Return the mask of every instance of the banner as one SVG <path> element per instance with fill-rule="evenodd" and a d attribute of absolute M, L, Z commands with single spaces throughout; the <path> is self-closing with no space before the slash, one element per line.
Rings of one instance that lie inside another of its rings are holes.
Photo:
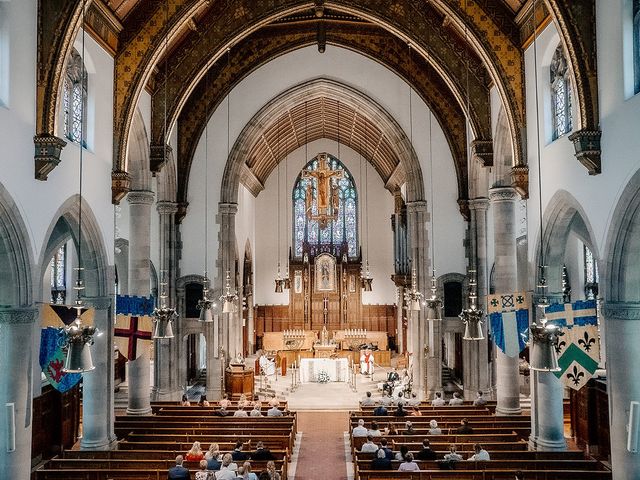
<path fill-rule="evenodd" d="M 134 296 L 124 295 L 116 295 L 116 314 L 119 315 L 144 316 L 151 316 L 153 312 L 155 304 L 155 298 L 153 297 Z"/>
<path fill-rule="evenodd" d="M 40 315 L 42 328 L 53 327 L 59 327 L 71 324 L 75 320 L 77 313 L 75 306 L 56 304 L 44 304 L 41 309 Z M 93 325 L 94 309 L 83 307 L 81 311 L 81 318 L 84 325 Z"/>
<path fill-rule="evenodd" d="M 151 346 L 153 322 L 151 317 L 147 316 L 130 316 L 118 315 L 116 318 L 116 327 L 114 330 L 114 342 L 123 356 L 129 360 L 134 360 L 140 356 Z"/>
<path fill-rule="evenodd" d="M 560 337 L 557 349 L 558 361 L 561 371 L 554 374 L 562 380 L 563 386 L 578 390 L 587 383 L 589 379 L 593 377 L 598 367 L 600 356 L 600 344 L 595 300 L 586 300 L 573 303 L 549 305 L 546 310 L 547 320 L 561 327 L 564 335 Z"/>
<path fill-rule="evenodd" d="M 41 340 L 39 362 L 43 373 L 52 386 L 61 393 L 65 392 L 76 386 L 82 377 L 80 373 L 65 373 L 63 370 L 65 359 L 65 354 L 62 348 L 64 344 L 65 337 L 64 328 L 47 327 L 41 330 Z"/>
<path fill-rule="evenodd" d="M 491 332 L 494 342 L 501 351 L 510 357 L 517 357 L 520 352 L 525 348 L 528 337 L 530 298 L 525 292 L 518 292 L 511 294 L 487 295 L 487 312 L 489 316 Z"/>

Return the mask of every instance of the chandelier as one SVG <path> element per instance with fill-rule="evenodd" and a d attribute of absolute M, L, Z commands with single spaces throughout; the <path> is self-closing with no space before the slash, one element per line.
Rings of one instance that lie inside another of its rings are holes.
<path fill-rule="evenodd" d="M 420 311 L 423 295 L 417 288 L 417 275 L 416 270 L 414 265 L 412 268 L 412 280 L 411 289 L 405 293 L 405 301 L 411 311 Z"/>
<path fill-rule="evenodd" d="M 465 325 L 464 340 L 483 340 L 484 338 L 482 327 L 484 316 L 484 311 L 478 308 L 477 301 L 477 289 L 476 270 L 469 270 L 469 308 L 463 309 L 459 316 Z"/>
<path fill-rule="evenodd" d="M 198 300 L 197 307 L 200 311 L 199 317 L 199 321 L 208 323 L 213 321 L 213 309 L 216 305 L 209 297 L 209 280 L 205 273 L 205 277 L 203 283 L 203 294 L 202 299 Z"/>
<path fill-rule="evenodd" d="M 173 321 L 177 316 L 175 308 L 169 307 L 167 304 L 167 300 L 168 296 L 166 292 L 166 271 L 162 271 L 161 289 L 159 297 L 159 307 L 155 308 L 152 314 L 154 324 L 152 338 L 157 339 L 169 339 L 174 337 L 172 326 Z"/>
<path fill-rule="evenodd" d="M 223 304 L 223 313 L 235 313 L 237 310 L 237 302 L 239 298 L 235 289 L 233 291 L 230 282 L 230 272 L 228 269 L 226 273 L 225 293 L 220 296 L 220 300 Z"/>
<path fill-rule="evenodd" d="M 441 310 L 443 303 L 442 299 L 437 296 L 437 281 L 435 273 L 435 268 L 432 272 L 430 291 L 431 289 L 431 295 L 429 298 L 425 299 L 423 303 L 427 310 L 427 320 L 442 320 Z"/>

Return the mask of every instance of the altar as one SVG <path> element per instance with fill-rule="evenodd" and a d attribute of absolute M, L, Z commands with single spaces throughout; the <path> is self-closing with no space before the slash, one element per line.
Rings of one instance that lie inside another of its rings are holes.
<path fill-rule="evenodd" d="M 300 382 L 303 383 L 317 382 L 317 376 L 320 371 L 325 371 L 328 375 L 331 382 L 347 382 L 349 373 L 349 360 L 345 358 L 329 359 L 331 358 L 302 358 L 300 361 Z"/>

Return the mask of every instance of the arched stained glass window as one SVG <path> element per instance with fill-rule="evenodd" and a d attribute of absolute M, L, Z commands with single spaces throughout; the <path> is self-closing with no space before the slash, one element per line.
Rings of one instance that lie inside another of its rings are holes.
<path fill-rule="evenodd" d="M 594 299 L 598 294 L 599 274 L 596 261 L 592 252 L 585 244 L 584 247 L 584 263 L 585 293 L 585 297 L 588 299 Z"/>
<path fill-rule="evenodd" d="M 340 245 L 346 242 L 348 249 L 348 257 L 355 258 L 358 254 L 358 212 L 357 194 L 353 178 L 344 165 L 335 157 L 328 155 L 328 167 L 332 170 L 343 170 L 343 178 L 331 180 L 337 185 L 339 202 L 337 217 L 333 221 L 329 222 L 325 228 L 321 228 L 318 221 L 308 218 L 306 212 L 306 197 L 307 187 L 311 185 L 311 212 L 317 215 L 317 184 L 315 179 L 302 177 L 302 173 L 299 174 L 293 189 L 293 255 L 298 258 L 302 258 L 304 241 L 311 245 Z M 318 159 L 314 158 L 302 169 L 314 171 L 318 169 Z"/>
<path fill-rule="evenodd" d="M 51 303 L 58 304 L 64 304 L 66 299 L 66 244 L 63 244 L 51 259 L 50 263 L 51 275 Z"/>
<path fill-rule="evenodd" d="M 571 100 L 571 86 L 569 78 L 569 71 L 568 64 L 561 45 L 559 45 L 554 54 L 550 67 L 551 102 L 553 126 L 553 138 L 554 140 L 567 133 L 572 129 Z"/>
<path fill-rule="evenodd" d="M 64 132 L 65 137 L 74 142 L 81 143 L 86 148 L 86 115 L 84 115 L 85 121 L 83 126 L 83 112 L 86 112 L 87 98 L 87 73 L 81 58 L 77 50 L 73 49 L 67 65 L 65 79 L 64 79 L 62 100 Z"/>

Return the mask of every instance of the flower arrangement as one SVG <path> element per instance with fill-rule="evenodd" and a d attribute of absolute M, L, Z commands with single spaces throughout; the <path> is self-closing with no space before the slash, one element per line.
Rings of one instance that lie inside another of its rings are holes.
<path fill-rule="evenodd" d="M 320 383 L 328 383 L 330 379 L 329 374 L 324 370 L 322 370 L 318 372 L 317 377 L 317 382 Z"/>

